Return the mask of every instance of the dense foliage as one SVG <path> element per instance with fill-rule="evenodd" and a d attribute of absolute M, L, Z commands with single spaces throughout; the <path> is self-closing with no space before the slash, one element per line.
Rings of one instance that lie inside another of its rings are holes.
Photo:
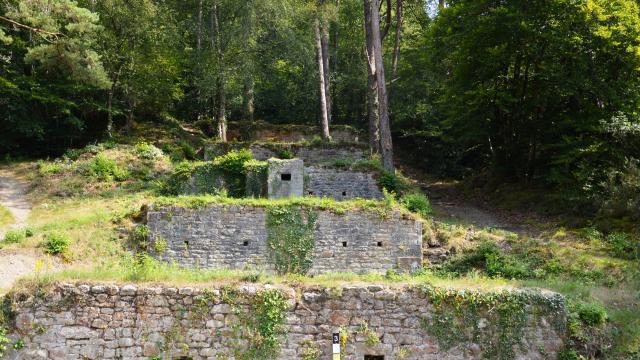
<path fill-rule="evenodd" d="M 630 216 L 640 203 L 639 174 L 640 124 L 637 111 L 640 99 L 640 10 L 635 0 L 507 0 L 452 0 L 437 12 L 431 0 L 403 0 L 403 17 L 398 16 L 397 0 L 381 4 L 385 59 L 388 63 L 391 126 L 401 150 L 430 171 L 449 176 L 488 174 L 499 183 L 510 182 L 551 189 L 567 207 L 617 216 Z M 131 131 L 137 121 L 161 121 L 170 117 L 216 133 L 215 120 L 223 114 L 231 120 L 260 118 L 273 123 L 314 123 L 320 118 L 314 43 L 314 23 L 319 17 L 329 24 L 329 44 L 332 121 L 367 129 L 367 67 L 362 0 L 308 2 L 303 0 L 238 1 L 232 0 L 166 1 L 10 0 L 0 3 L 0 84 L 0 154 L 58 155 L 70 147 L 79 147 L 118 131 Z M 392 67 L 396 39 L 401 39 L 397 71 Z M 111 177 L 127 175 L 108 172 Z"/>

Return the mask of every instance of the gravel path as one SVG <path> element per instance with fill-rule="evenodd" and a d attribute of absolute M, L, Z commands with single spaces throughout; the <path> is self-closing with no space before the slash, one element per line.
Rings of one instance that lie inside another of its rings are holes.
<path fill-rule="evenodd" d="M 14 178 L 5 176 L 0 176 L 0 203 L 11 211 L 15 219 L 15 223 L 4 228 L 0 228 L 0 240 L 4 238 L 4 234 L 10 229 L 22 227 L 26 225 L 31 211 L 31 206 L 26 197 L 28 185 Z M 36 264 L 38 257 L 35 253 L 23 250 L 4 250 L 0 249 L 0 290 L 9 288 L 16 279 L 35 272 Z"/>

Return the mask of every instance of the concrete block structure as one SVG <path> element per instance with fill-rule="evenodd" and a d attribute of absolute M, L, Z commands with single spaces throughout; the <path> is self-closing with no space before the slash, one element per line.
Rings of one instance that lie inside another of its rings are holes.
<path fill-rule="evenodd" d="M 303 196 L 304 186 L 304 164 L 302 160 L 298 159 L 283 160 L 279 159 L 268 159 L 268 177 L 267 182 L 268 194 L 268 198 L 273 199 L 293 197 L 299 197 Z"/>

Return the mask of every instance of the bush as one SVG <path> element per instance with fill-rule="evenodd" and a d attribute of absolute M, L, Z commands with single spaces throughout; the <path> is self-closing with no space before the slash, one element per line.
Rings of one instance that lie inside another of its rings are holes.
<path fill-rule="evenodd" d="M 17 229 L 13 230 L 9 230 L 9 231 L 5 233 L 3 241 L 6 244 L 21 243 L 26 237 L 25 230 L 23 229 Z"/>
<path fill-rule="evenodd" d="M 58 162 L 49 162 L 41 160 L 37 162 L 38 171 L 41 176 L 48 176 L 57 174 L 61 172 L 63 168 L 62 163 Z"/>
<path fill-rule="evenodd" d="M 90 175 L 94 176 L 102 180 L 107 181 L 111 180 L 112 178 L 118 181 L 122 181 L 126 180 L 129 176 L 128 171 L 119 167 L 114 160 L 110 159 L 103 154 L 98 154 L 88 165 Z"/>
<path fill-rule="evenodd" d="M 608 316 L 605 306 L 598 302 L 592 302 L 590 303 L 577 303 L 572 306 L 573 307 L 572 312 L 575 312 L 580 320 L 586 325 L 591 326 L 597 326 L 602 325 L 608 320 Z"/>
<path fill-rule="evenodd" d="M 296 156 L 295 155 L 290 149 L 282 149 L 282 150 L 278 152 L 278 158 L 283 159 L 292 159 Z"/>
<path fill-rule="evenodd" d="M 524 259 L 517 256 L 504 254 L 495 242 L 484 240 L 475 250 L 449 260 L 442 266 L 441 271 L 448 275 L 461 276 L 475 269 L 484 271 L 488 276 L 495 277 L 500 277 L 508 279 L 525 279 L 535 277 L 535 273 L 532 268 L 531 264 Z"/>
<path fill-rule="evenodd" d="M 62 233 L 51 233 L 46 236 L 46 240 L 44 242 L 45 252 L 49 254 L 54 255 L 61 254 L 67 251 L 71 241 L 67 235 Z"/>
<path fill-rule="evenodd" d="M 618 233 L 612 233 L 607 236 L 606 240 L 609 245 L 611 253 L 615 256 L 620 258 L 627 259 L 636 259 L 640 258 L 640 244 L 629 234 L 616 232 Z"/>
<path fill-rule="evenodd" d="M 397 193 L 399 189 L 399 181 L 396 175 L 388 171 L 383 171 L 378 178 L 378 184 L 382 189 L 386 189 L 387 191 Z"/>
<path fill-rule="evenodd" d="M 197 157 L 197 153 L 193 146 L 189 143 L 183 140 L 179 142 L 179 144 L 183 154 L 186 159 L 191 160 L 195 160 Z"/>
<path fill-rule="evenodd" d="M 419 214 L 424 217 L 426 217 L 433 212 L 431 206 L 429 199 L 423 194 L 421 193 L 414 193 L 410 194 L 404 195 L 400 198 L 400 203 L 406 207 L 410 211 Z"/>
<path fill-rule="evenodd" d="M 140 142 L 135 145 L 135 152 L 138 157 L 148 160 L 152 160 L 160 158 L 164 155 L 162 151 L 153 145 L 146 142 Z"/>
<path fill-rule="evenodd" d="M 222 156 L 216 157 L 213 162 L 214 168 L 221 172 L 224 177 L 228 187 L 229 194 L 234 197 L 243 197 L 246 191 L 246 186 L 245 163 L 253 159 L 253 155 L 250 150 L 246 149 L 234 150 Z"/>

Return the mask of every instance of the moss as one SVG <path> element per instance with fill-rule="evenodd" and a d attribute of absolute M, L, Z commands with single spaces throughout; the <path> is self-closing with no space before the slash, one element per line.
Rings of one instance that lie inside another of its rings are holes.
<path fill-rule="evenodd" d="M 203 196 L 196 196 L 159 197 L 154 200 L 154 207 L 168 207 L 175 206 L 195 209 L 199 209 L 217 205 L 227 205 L 250 206 L 262 208 L 276 208 L 288 206 L 295 206 L 313 210 L 330 211 L 336 214 L 342 215 L 348 212 L 358 211 L 367 212 L 379 215 L 384 218 L 388 216 L 392 211 L 397 211 L 404 217 L 419 220 L 419 216 L 412 213 L 400 205 L 394 202 L 387 202 L 375 200 L 355 199 L 344 201 L 339 201 L 329 198 L 305 197 L 295 198 L 273 199 L 232 198 L 220 196 L 201 195 Z"/>

